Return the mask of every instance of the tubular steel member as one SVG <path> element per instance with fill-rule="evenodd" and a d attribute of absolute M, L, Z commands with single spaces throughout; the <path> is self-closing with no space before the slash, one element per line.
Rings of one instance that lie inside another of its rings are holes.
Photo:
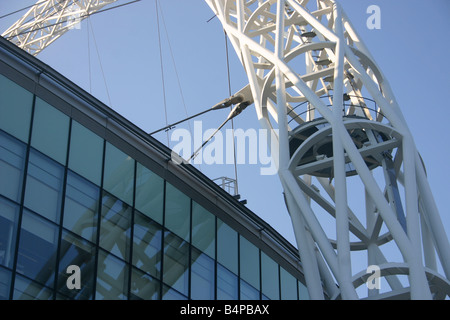
<path fill-rule="evenodd" d="M 323 289 L 333 299 L 358 299 L 366 296 L 355 289 L 367 278 L 366 269 L 369 265 L 377 265 L 390 288 L 368 290 L 367 295 L 372 299 L 391 297 L 419 299 L 444 298 L 450 294 L 450 247 L 426 178 L 424 167 L 404 118 L 386 79 L 337 2 L 332 0 L 205 0 L 219 19 L 247 73 L 255 110 L 261 126 L 276 136 L 270 148 L 276 164 L 293 226 L 309 292 L 311 299 L 324 299 Z M 399 267 L 393 267 L 393 261 L 388 261 L 383 248 L 388 242 L 402 261 Z M 356 195 L 352 186 L 357 179 L 362 187 L 363 197 Z M 355 256 L 361 257 L 363 251 L 367 263 L 363 267 L 355 265 Z M 437 272 L 435 251 L 445 273 L 445 277 Z M 324 214 L 334 221 L 334 229 L 321 218 Z M 407 275 L 407 283 L 402 283 L 397 275 Z"/>

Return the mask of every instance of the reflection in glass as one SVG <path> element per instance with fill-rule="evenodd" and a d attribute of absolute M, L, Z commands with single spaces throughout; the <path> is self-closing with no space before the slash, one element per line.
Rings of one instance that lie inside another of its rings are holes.
<path fill-rule="evenodd" d="M 69 131 L 69 126 L 70 118 L 46 102 L 39 98 L 36 98 L 31 141 L 31 146 L 52 158 L 62 164 L 66 163 L 67 148 Z"/>
<path fill-rule="evenodd" d="M 52 221 L 58 222 L 60 217 L 60 212 L 64 170 L 63 167 L 52 160 L 36 151 L 32 150 L 30 152 L 27 178 L 24 205 Z"/>
<path fill-rule="evenodd" d="M 17 262 L 17 272 L 18 272 L 34 280 L 44 284 L 52 284 L 54 281 L 54 276 L 56 265 L 56 253 L 58 233 L 58 228 L 54 225 L 37 216 L 25 210 L 23 214 Z"/>
<path fill-rule="evenodd" d="M 131 224 L 131 220 L 132 208 L 122 201 L 105 192 L 102 199 L 101 221 L 100 226 L 100 238 L 99 245 L 106 250 L 125 260 L 128 260 L 129 255 Z"/>
<path fill-rule="evenodd" d="M 281 299 L 284 300 L 297 300 L 297 279 L 283 268 L 281 266 L 280 268 L 281 290 Z"/>
<path fill-rule="evenodd" d="M 163 295 L 162 300 L 187 300 L 187 297 L 183 295 L 175 290 L 165 285 L 163 285 Z"/>
<path fill-rule="evenodd" d="M 238 300 L 238 277 L 233 273 L 221 265 L 217 263 L 217 300 Z"/>
<path fill-rule="evenodd" d="M 67 179 L 66 194 L 64 208 L 63 226 L 69 230 L 93 242 L 96 242 L 96 236 L 99 201 L 99 189 L 98 187 L 68 170 Z"/>
<path fill-rule="evenodd" d="M 130 298 L 132 300 L 159 300 L 160 283 L 149 275 L 137 269 L 133 268 L 132 270 L 130 290 L 131 295 Z"/>
<path fill-rule="evenodd" d="M 0 264 L 7 267 L 12 268 L 13 263 L 14 259 L 14 252 L 16 240 L 17 224 L 19 212 L 19 206 L 10 201 L 0 197 Z"/>
<path fill-rule="evenodd" d="M 191 276 L 191 293 L 190 298 L 196 300 L 213 300 L 214 298 L 215 279 L 214 264 L 214 260 L 192 247 L 191 255 L 192 253 Z"/>
<path fill-rule="evenodd" d="M 187 296 L 188 294 L 189 268 L 189 244 L 173 234 L 169 232 L 165 232 L 164 237 L 164 249 L 163 272 L 163 280 L 166 284 Z"/>
<path fill-rule="evenodd" d="M 259 290 L 256 289 L 245 281 L 241 279 L 240 282 L 240 300 L 259 300 L 260 298 L 260 294 Z"/>
<path fill-rule="evenodd" d="M 160 277 L 162 249 L 161 245 L 162 241 L 162 232 L 160 227 L 150 219 L 136 211 L 134 221 L 133 244 L 133 256 L 132 261 L 135 266 L 144 271 L 157 278 Z"/>
<path fill-rule="evenodd" d="M 256 288 L 260 288 L 260 265 L 259 249 L 245 238 L 240 235 L 240 277 L 250 284 Z"/>
<path fill-rule="evenodd" d="M 211 213 L 195 202 L 193 200 L 192 211 L 192 243 L 193 245 L 213 258 L 215 257 L 215 216 Z"/>
<path fill-rule="evenodd" d="M 6 76 L 0 75 L 0 128 L 4 130 L 24 142 L 28 142 L 29 136 L 29 132 L 32 109 L 33 94 L 5 77 Z"/>
<path fill-rule="evenodd" d="M 262 293 L 272 300 L 279 300 L 279 283 L 278 264 L 266 254 L 263 251 L 261 255 L 262 283 Z"/>
<path fill-rule="evenodd" d="M 100 249 L 98 257 L 97 279 L 96 286 L 96 291 L 95 300 L 127 300 L 128 282 L 128 268 L 125 262 Z"/>
<path fill-rule="evenodd" d="M 305 285 L 299 281 L 298 282 L 298 292 L 299 300 L 308 300 L 310 299 L 309 294 Z"/>
<path fill-rule="evenodd" d="M 13 300 L 51 300 L 53 296 L 52 290 L 47 287 L 41 285 L 37 283 L 23 277 L 16 275 L 15 279 L 13 295 Z"/>
<path fill-rule="evenodd" d="M 101 180 L 103 157 L 103 139 L 98 136 L 77 122 L 72 120 L 69 160 L 68 164 L 69 168 L 96 184 L 101 185 Z"/>
<path fill-rule="evenodd" d="M 217 258 L 218 262 L 236 274 L 238 274 L 238 233 L 226 224 L 219 219 L 217 219 Z"/>
<path fill-rule="evenodd" d="M 133 204 L 134 175 L 134 165 L 135 161 L 129 156 L 108 142 L 106 144 L 104 173 L 104 189 L 129 204 Z"/>
<path fill-rule="evenodd" d="M 0 131 L 0 193 L 14 201 L 19 202 L 21 196 L 25 156 L 25 145 Z"/>
<path fill-rule="evenodd" d="M 174 233 L 182 238 L 187 241 L 189 240 L 190 214 L 190 198 L 183 193 L 172 185 L 166 181 L 166 189 L 165 212 L 165 226 Z"/>
<path fill-rule="evenodd" d="M 95 270 L 95 246 L 83 239 L 65 232 L 62 236 L 60 252 L 59 272 L 57 286 L 57 290 L 61 293 L 70 298 L 80 300 L 92 299 L 93 295 L 94 278 Z M 74 265 L 80 268 L 81 289 L 69 289 L 66 284 L 68 277 L 72 275 L 72 273 L 67 273 L 67 266 Z"/>
<path fill-rule="evenodd" d="M 148 169 L 139 163 L 137 163 L 136 192 L 135 207 L 140 211 L 160 224 L 163 225 L 163 207 L 164 185 L 164 180 Z"/>
<path fill-rule="evenodd" d="M 0 268 L 0 300 L 5 300 L 9 299 L 9 295 L 11 282 L 11 272 L 1 267 Z"/>

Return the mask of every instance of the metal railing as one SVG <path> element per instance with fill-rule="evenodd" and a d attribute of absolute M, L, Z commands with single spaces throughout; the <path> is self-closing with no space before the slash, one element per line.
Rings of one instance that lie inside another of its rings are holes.
<path fill-rule="evenodd" d="M 371 118 L 380 121 L 385 117 L 383 113 L 379 111 L 377 105 L 376 101 L 370 98 L 363 97 L 354 95 L 345 95 L 350 98 L 353 97 L 364 99 L 364 101 L 370 101 L 375 105 L 372 107 L 368 107 L 366 103 L 366 105 L 358 105 L 351 103 L 343 103 L 342 108 L 344 116 L 346 111 L 350 108 L 359 108 L 368 110 L 376 116 Z M 291 117 L 287 124 L 289 124 L 294 120 L 300 117 L 313 110 L 316 110 L 316 108 L 309 108 L 303 112 L 299 113 L 292 117 L 290 114 L 300 107 L 304 106 L 305 104 L 309 104 L 309 101 L 304 101 L 293 108 L 286 114 Z M 325 95 L 318 98 L 322 99 L 333 99 L 333 95 Z M 361 116 L 369 120 L 371 120 L 364 111 Z M 328 109 L 334 106 L 331 104 L 327 104 Z"/>

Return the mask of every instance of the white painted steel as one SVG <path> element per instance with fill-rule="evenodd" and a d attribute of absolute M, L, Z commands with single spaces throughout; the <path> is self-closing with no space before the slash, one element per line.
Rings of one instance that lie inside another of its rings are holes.
<path fill-rule="evenodd" d="M 39 0 L 27 13 L 3 33 L 1 36 L 16 44 L 19 47 L 33 55 L 36 55 L 70 29 L 77 28 L 80 22 L 91 14 L 118 0 Z"/>
<path fill-rule="evenodd" d="M 428 184 L 422 163 L 410 132 L 388 82 L 337 2 L 332 0 L 205 0 L 220 20 L 247 73 L 256 114 L 263 128 L 270 130 L 277 138 L 270 147 L 275 158 L 297 241 L 309 293 L 312 299 L 324 299 L 323 289 L 331 299 L 387 298 L 396 297 L 418 299 L 444 298 L 449 295 L 450 247 Z M 379 290 L 368 290 L 367 295 L 356 289 L 364 278 L 367 266 L 374 264 L 382 266 L 381 276 L 386 279 L 387 287 Z M 385 267 L 399 261 L 388 261 L 385 248 L 396 251 L 401 264 L 401 273 Z M 439 282 L 432 279 L 438 273 L 436 261 L 439 261 L 447 277 L 439 275 Z M 354 187 L 355 181 L 364 189 L 361 197 Z M 323 214 L 332 219 L 334 228 L 322 218 Z M 362 251 L 366 264 L 357 263 Z M 407 275 L 407 279 L 399 279 L 397 275 Z"/>

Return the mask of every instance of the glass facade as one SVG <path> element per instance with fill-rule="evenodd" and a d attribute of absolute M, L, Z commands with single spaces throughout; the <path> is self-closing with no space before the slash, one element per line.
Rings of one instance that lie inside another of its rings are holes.
<path fill-rule="evenodd" d="M 209 210 L 205 209 L 198 200 L 190 197 L 172 181 L 163 178 L 116 146 L 34 94 L 0 74 L 0 299 L 121 299 L 234 299 L 307 299 L 306 289 L 300 281 L 254 244 Z M 80 289 L 69 288 L 70 274 L 66 268 L 74 265 L 79 268 Z"/>

